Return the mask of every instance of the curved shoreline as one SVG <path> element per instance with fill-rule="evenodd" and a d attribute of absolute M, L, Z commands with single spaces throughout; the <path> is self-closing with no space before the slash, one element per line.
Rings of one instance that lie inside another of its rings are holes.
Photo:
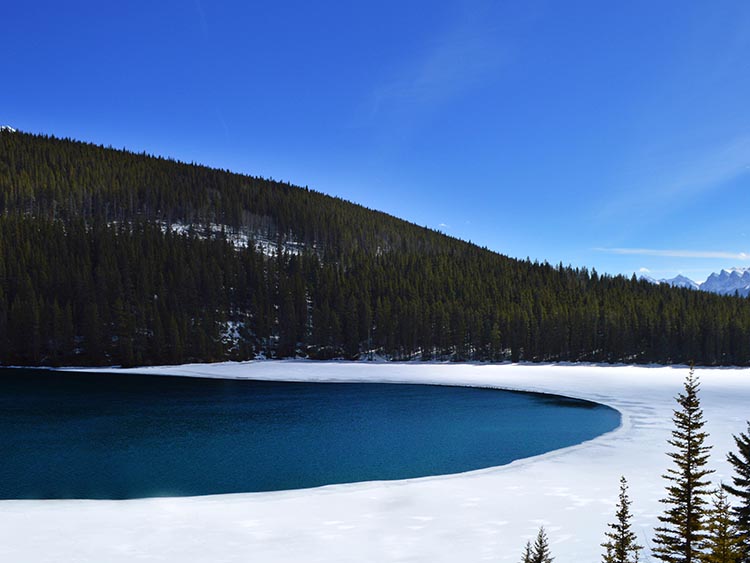
<path fill-rule="evenodd" d="M 658 499 L 664 494 L 661 475 L 669 462 L 665 454 L 675 396 L 680 390 L 687 368 L 537 365 L 329 363 L 286 361 L 189 365 L 116 371 L 241 379 L 442 384 L 548 393 L 605 404 L 621 412 L 619 428 L 583 443 L 495 467 L 454 474 L 404 480 L 343 484 L 291 491 L 117 501 L 0 501 L 0 555 L 12 561 L 166 561 L 405 561 L 517 561 L 523 545 L 542 524 L 546 525 L 558 563 L 596 561 L 601 557 L 599 545 L 612 514 L 620 474 L 628 476 L 639 540 L 647 539 L 661 509 Z M 723 457 L 732 447 L 731 434 L 744 430 L 750 396 L 750 370 L 700 369 L 702 401 L 714 450 L 715 482 L 730 475 Z"/>
<path fill-rule="evenodd" d="M 359 383 L 312 383 L 131 374 L 3 369 L 0 379 L 9 393 L 4 403 L 14 406 L 3 426 L 11 447 L 0 489 L 1 500 L 129 500 L 157 497 L 182 497 L 308 489 L 329 485 L 378 481 L 412 480 L 426 477 L 452 475 L 496 467 L 583 443 L 620 427 L 622 417 L 617 410 L 591 401 L 541 393 L 509 391 L 493 388 L 419 384 Z M 7 433 L 19 421 L 21 435 Z M 38 467 L 36 460 L 47 456 L 50 463 Z M 40 415 L 28 420 L 29 410 Z"/>
<path fill-rule="evenodd" d="M 193 498 L 210 496 L 251 495 L 283 495 L 287 493 L 306 493 L 317 489 L 347 487 L 354 488 L 370 484 L 377 485 L 385 483 L 393 484 L 440 479 L 448 479 L 467 475 L 480 474 L 552 457 L 556 455 L 575 450 L 603 437 L 625 430 L 630 426 L 629 414 L 611 404 L 579 396 L 566 395 L 545 391 L 537 391 L 522 387 L 515 388 L 482 383 L 472 385 L 447 382 L 412 381 L 407 379 L 341 378 L 329 379 L 289 378 L 284 375 L 267 377 L 256 374 L 246 377 L 238 372 L 254 365 L 277 364 L 292 364 L 334 366 L 392 366 L 409 365 L 431 366 L 440 365 L 444 366 L 459 365 L 484 366 L 510 365 L 508 364 L 485 364 L 421 363 L 372 363 L 337 361 L 279 360 L 262 360 L 258 361 L 184 364 L 172 366 L 150 366 L 129 368 L 111 367 L 96 368 L 78 367 L 50 368 L 51 371 L 90 373 L 105 373 L 110 372 L 124 374 L 211 379 L 221 379 L 235 381 L 267 381 L 297 383 L 358 383 L 415 384 L 486 389 L 541 395 L 584 401 L 596 405 L 607 406 L 620 414 L 620 424 L 613 429 L 588 440 L 532 456 L 520 458 L 504 464 L 460 472 L 399 479 L 376 480 L 329 484 L 316 487 L 273 491 L 230 493 L 215 495 L 195 495 L 191 497 L 159 497 L 163 498 Z M 125 500 L 144 500 L 150 496 L 143 499 L 122 499 Z M 540 364 L 520 364 L 531 366 Z"/>

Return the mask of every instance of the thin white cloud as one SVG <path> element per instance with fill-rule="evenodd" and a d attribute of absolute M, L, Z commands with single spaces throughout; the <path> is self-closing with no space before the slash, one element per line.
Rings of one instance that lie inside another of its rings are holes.
<path fill-rule="evenodd" d="M 750 260 L 750 254 L 743 252 L 715 251 L 672 249 L 625 248 L 594 248 L 595 251 L 621 255 L 633 255 L 682 258 L 711 259 L 723 259 L 740 260 L 745 261 Z"/>
<path fill-rule="evenodd" d="M 750 136 L 739 136 L 700 154 L 693 154 L 684 153 L 678 156 L 673 155 L 669 164 L 650 171 L 644 169 L 643 174 L 652 177 L 648 181 L 640 183 L 639 187 L 628 186 L 619 194 L 600 206 L 599 219 L 607 219 L 627 213 L 631 215 L 660 215 L 667 211 L 673 211 L 689 200 L 720 190 L 733 180 L 748 173 L 750 169 Z"/>
<path fill-rule="evenodd" d="M 645 267 L 643 267 L 639 269 L 640 274 L 641 273 L 650 273 L 651 271 L 651 270 Z"/>
<path fill-rule="evenodd" d="M 441 223 L 437 226 L 440 228 L 448 228 L 449 226 L 449 225 L 445 223 Z"/>
<path fill-rule="evenodd" d="M 228 139 L 229 137 L 229 129 L 225 119 L 224 120 L 223 114 L 220 109 L 217 107 L 215 108 L 216 112 L 217 119 L 222 127 L 226 138 Z"/>
<path fill-rule="evenodd" d="M 368 102 L 370 117 L 380 119 L 386 114 L 394 113 L 402 119 L 404 112 L 409 113 L 416 111 L 434 110 L 439 105 L 492 77 L 499 66 L 508 60 L 507 50 L 501 46 L 501 34 L 494 28 L 491 15 L 481 10 L 466 12 L 453 27 L 436 36 L 419 51 L 405 57 L 400 66 L 390 76 L 384 77 L 374 89 Z"/>
<path fill-rule="evenodd" d="M 665 188 L 668 195 L 673 195 L 701 193 L 717 189 L 727 182 L 748 171 L 750 163 L 750 137 L 742 137 L 732 141 L 689 166 L 687 170 L 674 181 L 672 185 Z"/>
<path fill-rule="evenodd" d="M 203 7 L 200 0 L 194 0 L 194 6 L 199 19 L 200 24 L 202 33 L 204 39 L 208 39 L 209 35 L 208 30 L 208 26 Z"/>
<path fill-rule="evenodd" d="M 406 104 L 416 106 L 431 105 L 452 97 L 479 81 L 489 71 L 494 67 L 494 61 L 488 54 L 495 51 L 480 38 L 461 34 L 438 44 L 431 53 L 412 67 L 407 69 L 398 77 L 380 87 L 375 93 L 373 107 L 374 113 L 378 113 L 390 105 Z"/>

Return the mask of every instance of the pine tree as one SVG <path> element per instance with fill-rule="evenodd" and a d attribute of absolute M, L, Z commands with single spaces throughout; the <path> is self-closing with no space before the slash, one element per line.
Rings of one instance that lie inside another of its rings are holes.
<path fill-rule="evenodd" d="M 739 505 L 734 510 L 735 522 L 739 538 L 739 548 L 740 552 L 739 563 L 750 563 L 750 421 L 748 421 L 748 433 L 741 433 L 734 437 L 738 452 L 732 452 L 728 454 L 727 459 L 734 468 L 735 474 L 732 479 L 732 485 L 723 485 L 724 490 L 739 499 Z"/>
<path fill-rule="evenodd" d="M 750 365 L 750 300 L 649 284 L 632 278 L 512 259 L 345 201 L 278 182 L 50 137 L 17 133 L 0 135 L 0 363 L 35 365 L 55 363 L 155 363 L 236 359 L 258 352 L 267 356 L 356 357 L 366 350 L 390 357 L 410 358 L 421 352 L 423 359 L 625 361 L 674 363 L 692 357 L 703 363 Z M 240 346 L 224 349 L 218 327 L 230 320 L 244 324 Z M 248 237 L 247 248 L 234 249 L 229 241 L 237 234 Z M 273 258 L 262 251 L 270 240 L 279 250 Z M 173 318 L 178 332 L 170 332 Z"/>
<path fill-rule="evenodd" d="M 705 552 L 704 563 L 739 563 L 739 538 L 732 520 L 732 510 L 725 492 L 721 487 L 714 495 L 707 526 L 707 538 L 704 546 Z"/>
<path fill-rule="evenodd" d="M 627 482 L 624 476 L 620 480 L 620 490 L 618 503 L 616 509 L 616 522 L 609 524 L 610 531 L 606 532 L 607 541 L 601 545 L 606 551 L 603 557 L 603 563 L 638 563 L 640 551 L 644 548 L 636 543 L 637 535 L 632 531 L 630 521 L 632 517 L 630 510 L 631 502 L 627 493 Z"/>
<path fill-rule="evenodd" d="M 521 561 L 521 563 L 532 563 L 532 559 L 533 555 L 532 545 L 530 541 L 527 541 Z"/>
<path fill-rule="evenodd" d="M 705 423 L 698 395 L 699 383 L 692 366 L 684 384 L 684 393 L 680 393 L 676 400 L 681 408 L 674 411 L 673 420 L 675 428 L 672 432 L 672 438 L 668 442 L 675 450 L 668 454 L 674 462 L 675 467 L 669 468 L 663 477 L 669 482 L 667 489 L 667 497 L 661 501 L 668 506 L 664 515 L 658 518 L 664 525 L 656 528 L 654 555 L 657 559 L 670 563 L 697 563 L 701 558 L 701 546 L 705 539 L 707 497 L 710 483 L 706 478 L 713 471 L 706 468 L 710 446 L 704 444 L 708 434 L 702 430 Z"/>
<path fill-rule="evenodd" d="M 543 527 L 541 527 L 538 533 L 530 554 L 530 563 L 551 563 L 554 559 L 551 555 L 548 539 L 545 531 Z"/>

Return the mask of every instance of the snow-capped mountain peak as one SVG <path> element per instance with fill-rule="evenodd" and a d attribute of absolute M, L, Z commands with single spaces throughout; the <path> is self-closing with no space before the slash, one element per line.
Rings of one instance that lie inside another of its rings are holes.
<path fill-rule="evenodd" d="M 750 268 L 746 268 L 734 267 L 736 268 L 722 269 L 720 273 L 723 274 L 725 273 L 729 275 L 737 275 L 742 276 L 746 274 L 750 273 Z"/>
<path fill-rule="evenodd" d="M 732 295 L 736 293 L 746 297 L 750 295 L 750 268 L 731 268 L 723 269 L 717 273 L 713 273 L 701 284 L 697 283 L 683 275 L 679 275 L 670 279 L 663 279 L 657 280 L 648 276 L 643 275 L 640 279 L 657 284 L 666 284 L 676 287 L 682 287 L 701 290 L 724 295 Z"/>
<path fill-rule="evenodd" d="M 645 275 L 641 275 L 641 279 L 656 284 L 666 284 L 674 287 L 678 287 L 694 289 L 699 289 L 699 284 L 690 279 L 680 274 L 673 278 L 669 279 L 661 279 L 657 280 L 651 277 Z"/>
<path fill-rule="evenodd" d="M 670 280 L 665 281 L 674 287 L 685 287 L 693 289 L 699 289 L 699 284 L 683 275 L 680 274 Z"/>
<path fill-rule="evenodd" d="M 0 128 L 0 132 L 6 131 L 7 132 L 13 133 L 17 132 L 16 129 L 6 125 L 1 125 Z"/>
<path fill-rule="evenodd" d="M 701 286 L 703 290 L 724 295 L 738 293 L 741 295 L 746 296 L 750 294 L 750 268 L 733 268 L 729 269 L 722 269 L 718 274 L 713 272 Z"/>

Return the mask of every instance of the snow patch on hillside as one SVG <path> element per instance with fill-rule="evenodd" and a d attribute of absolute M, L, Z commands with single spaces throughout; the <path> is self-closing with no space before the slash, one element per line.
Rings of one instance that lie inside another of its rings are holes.
<path fill-rule="evenodd" d="M 204 225 L 188 224 L 177 222 L 171 223 L 162 223 L 162 231 L 183 235 L 191 234 L 201 239 L 214 238 L 223 236 L 237 249 L 245 249 L 251 244 L 260 252 L 270 257 L 279 254 L 301 255 L 305 249 L 305 245 L 288 237 L 281 242 L 277 240 L 272 240 L 246 229 L 236 229 L 226 225 L 212 223 Z"/>
<path fill-rule="evenodd" d="M 228 321 L 223 326 L 221 337 L 222 343 L 229 352 L 237 350 L 242 339 L 241 331 L 244 329 L 244 322 Z"/>
<path fill-rule="evenodd" d="M 267 256 L 272 257 L 281 254 L 299 255 L 303 254 L 305 247 L 303 243 L 292 241 L 286 241 L 280 244 L 279 242 L 258 237 L 254 240 L 255 248 Z"/>

